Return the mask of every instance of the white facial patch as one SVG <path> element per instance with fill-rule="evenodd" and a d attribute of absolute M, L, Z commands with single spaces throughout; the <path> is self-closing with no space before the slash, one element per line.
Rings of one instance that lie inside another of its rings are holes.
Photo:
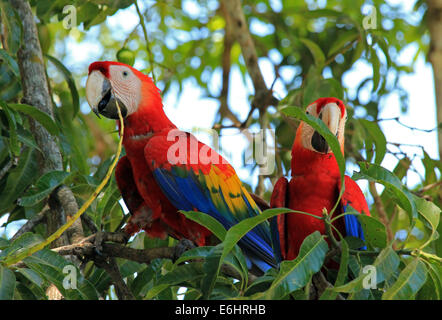
<path fill-rule="evenodd" d="M 304 147 L 310 150 L 316 151 L 315 150 L 311 144 L 311 140 L 313 135 L 315 131 L 311 126 L 304 122 L 301 134 L 301 140 Z M 316 110 L 316 103 L 311 103 L 306 109 L 306 113 L 312 116 L 316 117 L 318 116 Z"/>
<path fill-rule="evenodd" d="M 321 114 L 322 121 L 326 124 L 331 132 L 336 134 L 337 138 L 341 145 L 343 144 L 344 140 L 344 132 L 347 113 L 346 109 L 343 117 L 341 114 L 341 110 L 336 103 L 329 103 L 321 108 L 319 115 L 317 112 L 317 104 L 312 102 L 306 109 L 306 113 L 312 116 L 319 118 L 320 114 Z M 304 147 L 310 150 L 317 152 L 313 147 L 311 143 L 312 137 L 315 131 L 311 126 L 304 122 L 301 134 L 301 140 Z M 328 152 L 331 152 L 330 148 Z"/>
<path fill-rule="evenodd" d="M 121 102 L 123 102 L 127 109 L 127 116 L 137 111 L 140 102 L 141 96 L 141 88 L 142 84 L 140 79 L 133 73 L 131 69 L 125 66 L 119 65 L 111 65 L 109 68 L 111 86 L 114 94 Z"/>

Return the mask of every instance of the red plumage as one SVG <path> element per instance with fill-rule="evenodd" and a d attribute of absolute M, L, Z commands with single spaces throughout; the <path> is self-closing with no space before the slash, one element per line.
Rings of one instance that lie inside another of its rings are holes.
<path fill-rule="evenodd" d="M 298 128 L 292 150 L 291 173 L 292 177 L 289 182 L 285 177 L 281 177 L 275 184 L 271 199 L 271 207 L 284 207 L 309 213 L 321 217 L 324 208 L 330 213 L 338 198 L 340 185 L 340 172 L 334 155 L 331 151 L 327 153 L 318 152 L 305 146 L 305 123 L 301 122 Z M 279 233 L 282 259 L 290 260 L 296 258 L 304 238 L 316 231 L 325 234 L 325 227 L 323 221 L 310 216 L 298 213 L 290 213 L 277 216 L 277 224 Z M 343 212 L 343 206 L 349 204 L 359 212 L 370 215 L 368 206 L 362 192 L 356 183 L 349 177 L 345 175 L 345 190 L 340 204 L 334 214 L 335 216 Z M 316 100 L 314 108 L 319 118 L 322 107 L 330 103 L 336 104 L 339 108 L 341 116 L 340 121 L 344 121 L 345 106 L 341 101 L 335 98 L 323 98 Z M 342 235 L 346 235 L 344 219 L 337 219 L 334 224 Z M 342 133 L 341 146 L 343 151 L 343 131 Z"/>

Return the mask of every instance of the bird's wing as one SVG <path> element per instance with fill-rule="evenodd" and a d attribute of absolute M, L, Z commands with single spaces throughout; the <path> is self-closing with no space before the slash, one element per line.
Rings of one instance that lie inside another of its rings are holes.
<path fill-rule="evenodd" d="M 217 220 L 227 229 L 241 221 L 247 218 L 259 215 L 261 211 L 240 181 L 232 167 L 217 153 L 188 133 L 180 132 L 178 138 L 172 139 L 166 134 L 158 134 L 150 138 L 145 148 L 145 158 L 152 171 L 157 182 L 172 204 L 180 210 L 197 210 L 208 214 Z M 248 251 L 250 258 L 259 268 L 259 259 L 271 266 L 275 265 L 268 226 L 264 223 L 257 226 L 240 240 L 239 245 Z M 254 261 L 256 257 L 258 261 Z"/>
<path fill-rule="evenodd" d="M 273 245 L 276 257 L 279 262 L 285 259 L 285 255 L 287 248 L 287 235 L 286 214 L 280 214 L 270 220 L 270 223 L 272 238 Z M 270 205 L 271 208 L 288 208 L 288 180 L 284 177 L 280 177 L 274 186 L 273 191 L 271 196 Z"/>
<path fill-rule="evenodd" d="M 361 214 L 365 214 L 370 216 L 369 209 L 365 198 L 361 190 L 355 181 L 350 178 L 349 176 L 345 176 L 345 190 L 342 197 L 341 201 L 344 213 L 345 213 L 350 205 L 354 209 Z M 361 238 L 359 239 L 365 240 L 364 233 L 362 227 L 360 223 L 355 215 L 345 215 L 344 218 L 346 235 Z M 366 250 L 366 247 L 361 248 Z"/>
<path fill-rule="evenodd" d="M 137 209 L 143 202 L 142 198 L 138 192 L 137 187 L 134 180 L 131 166 L 127 156 L 123 156 L 119 160 L 115 170 L 115 176 L 118 187 L 125 203 L 131 214 L 134 214 Z"/>

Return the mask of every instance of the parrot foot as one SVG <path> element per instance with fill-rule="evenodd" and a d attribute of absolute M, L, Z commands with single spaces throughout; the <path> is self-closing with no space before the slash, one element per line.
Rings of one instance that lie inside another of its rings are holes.
<path fill-rule="evenodd" d="M 130 237 L 130 235 L 123 231 L 119 232 L 108 232 L 98 231 L 95 235 L 94 241 L 93 241 L 95 253 L 99 256 L 103 256 L 104 255 L 103 250 L 103 243 L 106 241 L 110 241 L 125 244 L 127 243 Z"/>
<path fill-rule="evenodd" d="M 196 247 L 194 243 L 191 241 L 187 239 L 181 239 L 175 247 L 175 250 L 173 259 L 174 263 L 185 251 L 192 249 Z"/>
<path fill-rule="evenodd" d="M 101 231 L 98 231 L 95 236 L 94 243 L 94 250 L 97 255 L 102 256 L 103 256 L 103 247 L 102 245 L 105 240 L 105 233 Z"/>

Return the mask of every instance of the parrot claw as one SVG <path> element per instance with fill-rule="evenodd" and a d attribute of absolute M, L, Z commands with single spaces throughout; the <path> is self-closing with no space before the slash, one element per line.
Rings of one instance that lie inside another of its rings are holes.
<path fill-rule="evenodd" d="M 194 243 L 191 241 L 187 239 L 181 239 L 176 246 L 175 249 L 173 260 L 174 262 L 186 251 L 192 249 L 196 247 Z"/>

